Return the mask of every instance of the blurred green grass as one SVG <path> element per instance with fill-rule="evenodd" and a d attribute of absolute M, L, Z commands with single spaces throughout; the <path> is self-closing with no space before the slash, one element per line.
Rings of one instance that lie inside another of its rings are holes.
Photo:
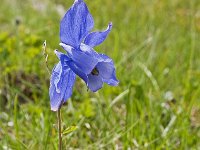
<path fill-rule="evenodd" d="M 114 59 L 117 69 L 117 76 L 120 81 L 119 87 L 110 87 L 106 85 L 97 93 L 88 92 L 84 84 L 78 78 L 73 92 L 73 96 L 62 109 L 63 128 L 74 125 L 78 126 L 77 130 L 63 137 L 64 148 L 83 149 L 200 149 L 200 48 L 200 4 L 198 0 L 165 0 L 161 1 L 155 0 L 134 1 L 128 0 L 115 1 L 107 0 L 97 0 L 93 1 L 85 0 L 95 20 L 95 30 L 105 29 L 108 23 L 112 21 L 114 26 L 112 32 L 104 43 L 96 48 L 97 52 L 105 53 Z M 63 14 L 71 5 L 73 1 L 56 0 L 52 1 L 26 0 L 2 0 L 0 7 L 0 91 L 0 149 L 56 149 L 58 141 L 56 123 L 56 113 L 50 111 L 48 92 L 49 82 L 49 75 L 46 69 L 42 49 L 43 42 L 47 40 L 47 51 L 49 55 L 48 62 L 51 69 L 58 60 L 53 53 L 53 49 L 59 49 L 59 22 Z"/>

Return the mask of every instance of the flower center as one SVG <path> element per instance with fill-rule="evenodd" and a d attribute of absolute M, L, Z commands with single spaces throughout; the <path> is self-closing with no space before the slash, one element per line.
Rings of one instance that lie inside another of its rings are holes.
<path fill-rule="evenodd" d="M 92 70 L 91 74 L 94 75 L 98 76 L 99 75 L 99 71 L 96 67 Z"/>

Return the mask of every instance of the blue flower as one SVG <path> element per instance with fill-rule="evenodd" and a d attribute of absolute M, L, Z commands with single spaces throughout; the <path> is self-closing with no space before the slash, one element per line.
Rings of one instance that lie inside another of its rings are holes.
<path fill-rule="evenodd" d="M 104 54 L 100 54 L 93 50 L 94 47 L 100 44 L 104 41 L 111 30 L 112 26 L 112 23 L 109 24 L 106 30 L 99 32 L 91 32 L 94 26 L 94 22 L 92 17 L 85 3 L 81 0 L 75 0 L 75 1 L 71 8 L 67 12 L 61 21 L 60 28 L 60 38 L 61 42 L 60 44 L 67 53 L 66 54 L 56 51 L 55 52 L 60 61 L 53 69 L 50 84 L 50 89 L 49 91 L 51 103 L 51 108 L 53 111 L 57 111 L 67 99 L 71 96 L 73 87 L 75 80 L 76 75 L 83 79 L 89 89 L 94 92 L 102 88 L 104 82 L 112 86 L 117 86 L 119 82 L 116 78 L 115 68 L 112 59 Z"/>

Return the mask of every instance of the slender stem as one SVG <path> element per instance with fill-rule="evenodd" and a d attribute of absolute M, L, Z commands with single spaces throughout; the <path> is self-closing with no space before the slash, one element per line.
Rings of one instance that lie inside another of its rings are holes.
<path fill-rule="evenodd" d="M 61 112 L 59 108 L 57 112 L 58 122 L 59 136 L 59 140 L 58 149 L 61 150 L 62 150 L 62 136 L 61 129 L 62 131 L 61 126 Z"/>

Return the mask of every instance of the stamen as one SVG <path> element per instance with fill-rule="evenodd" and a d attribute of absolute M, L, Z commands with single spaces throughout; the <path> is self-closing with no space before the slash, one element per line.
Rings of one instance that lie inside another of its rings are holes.
<path fill-rule="evenodd" d="M 91 74 L 94 75 L 98 76 L 99 74 L 99 72 L 97 68 L 96 67 L 92 70 Z"/>

